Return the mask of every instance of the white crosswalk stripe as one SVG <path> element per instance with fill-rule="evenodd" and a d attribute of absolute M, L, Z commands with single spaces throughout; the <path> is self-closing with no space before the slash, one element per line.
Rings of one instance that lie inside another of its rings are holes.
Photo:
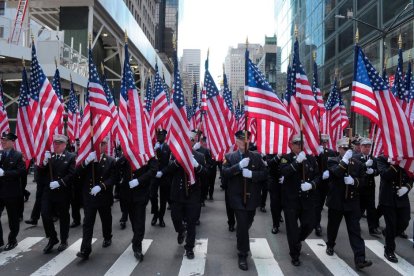
<path fill-rule="evenodd" d="M 268 276 L 284 275 L 280 267 L 275 259 L 270 247 L 266 239 L 264 238 L 250 238 L 250 249 L 252 258 L 255 264 L 255 266 L 259 276 Z"/>
<path fill-rule="evenodd" d="M 116 261 L 111 267 L 105 274 L 105 276 L 116 275 L 130 275 L 135 268 L 139 263 L 139 261 L 134 257 L 134 253 L 132 249 L 132 245 L 130 245 Z M 145 254 L 153 241 L 150 239 L 144 239 L 142 242 L 142 252 L 145 256 Z"/>
<path fill-rule="evenodd" d="M 365 243 L 366 247 L 368 248 L 380 258 L 382 259 L 394 269 L 398 272 L 403 275 L 414 275 L 414 266 L 409 263 L 405 260 L 396 254 L 396 255 L 398 259 L 398 263 L 393 263 L 388 261 L 384 256 L 384 245 L 378 241 L 376 240 L 366 240 Z"/>
<path fill-rule="evenodd" d="M 207 255 L 208 239 L 199 239 L 195 241 L 194 253 L 195 255 L 194 259 L 190 260 L 185 256 L 184 255 L 183 259 L 178 276 L 182 276 L 199 275 L 204 275 L 206 259 Z"/>
<path fill-rule="evenodd" d="M 332 256 L 328 256 L 325 251 L 326 251 L 326 245 L 324 240 L 320 239 L 306 239 L 305 241 L 315 254 L 327 268 L 333 275 L 353 275 L 357 276 L 358 275 L 349 265 L 336 255 L 336 253 Z"/>
<path fill-rule="evenodd" d="M 43 239 L 42 237 L 28 237 L 18 243 L 17 247 L 9 251 L 5 251 L 0 253 L 0 266 L 2 266 L 8 263 L 12 260 L 16 258 L 21 257 L 20 254 L 29 251 L 32 246 L 37 243 Z"/>
<path fill-rule="evenodd" d="M 82 239 L 78 239 L 78 240 L 65 250 L 52 259 L 47 263 L 38 269 L 38 270 L 31 274 L 33 276 L 44 276 L 55 275 L 65 268 L 68 265 L 74 260 L 77 259 L 76 254 L 79 250 L 81 245 Z M 96 237 L 92 239 L 92 244 L 96 241 Z"/>

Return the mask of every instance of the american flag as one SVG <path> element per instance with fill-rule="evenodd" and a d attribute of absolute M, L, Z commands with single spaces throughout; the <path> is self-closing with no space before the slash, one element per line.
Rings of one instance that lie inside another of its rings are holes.
<path fill-rule="evenodd" d="M 3 80 L 0 80 L 0 134 L 4 133 L 5 132 L 9 132 L 9 130 L 10 130 L 8 117 L 4 101 L 4 96 L 3 85 Z"/>
<path fill-rule="evenodd" d="M 285 103 L 293 120 L 294 124 L 295 133 L 300 133 L 301 130 L 303 134 L 303 150 L 308 154 L 317 155 L 317 149 L 319 145 L 319 124 L 316 115 L 317 107 L 317 103 L 299 58 L 299 45 L 296 39 L 294 46 L 293 64 L 288 72 L 288 84 L 285 96 Z M 300 114 L 302 114 L 302 119 L 300 118 Z M 301 122 L 302 124 L 302 130 L 301 127 Z"/>
<path fill-rule="evenodd" d="M 189 133 L 190 131 L 186 113 L 184 96 L 179 72 L 177 59 L 175 59 L 174 74 L 174 92 L 172 96 L 169 130 L 167 134 L 167 142 L 170 147 L 172 153 L 176 160 L 184 170 L 188 177 L 191 184 L 195 184 L 195 174 L 192 162 L 193 155 L 190 143 Z"/>
<path fill-rule="evenodd" d="M 401 105 L 406 115 L 410 120 L 411 124 L 413 124 L 414 122 L 414 79 L 412 75 L 412 63 L 413 62 L 409 61 L 407 71 L 404 79 L 405 85 L 405 91 L 404 95 L 400 100 Z"/>
<path fill-rule="evenodd" d="M 316 61 L 314 61 L 313 68 L 313 76 L 312 89 L 318 106 L 319 112 L 319 113 L 318 117 L 321 118 L 325 112 L 325 107 L 321 91 L 319 87 L 318 76 L 318 71 Z"/>
<path fill-rule="evenodd" d="M 200 107 L 198 101 L 198 96 L 197 85 L 195 82 L 193 85 L 192 104 L 192 111 L 190 121 L 190 128 L 193 129 L 199 129 L 200 126 L 199 126 L 201 114 Z"/>
<path fill-rule="evenodd" d="M 169 105 L 171 101 L 170 97 L 171 99 L 170 94 L 170 88 L 169 90 L 168 86 L 165 81 L 165 77 L 163 73 L 163 77 L 162 81 L 164 89 L 164 90 L 166 93 L 167 101 Z"/>
<path fill-rule="evenodd" d="M 111 111 L 113 123 L 110 133 L 109 137 L 108 146 L 108 150 L 107 154 L 110 156 L 114 156 L 114 150 L 116 146 L 118 138 L 117 131 L 118 133 L 118 112 L 117 108 L 113 94 L 113 92 L 109 86 L 107 81 L 107 77 L 104 73 L 102 76 L 102 83 L 103 87 L 109 107 Z"/>
<path fill-rule="evenodd" d="M 226 105 L 226 109 L 225 111 L 227 115 L 233 133 L 237 131 L 237 126 L 235 118 L 234 111 L 232 96 L 232 93 L 229 88 L 226 74 L 224 72 L 223 77 L 223 97 L 225 101 Z"/>
<path fill-rule="evenodd" d="M 145 165 L 154 155 L 151 139 L 149 126 L 145 117 L 144 110 L 134 80 L 134 76 L 131 70 L 129 62 L 128 44 L 125 42 L 125 56 L 121 87 L 121 95 L 119 105 L 119 137 L 121 146 L 124 154 L 131 164 L 131 167 L 135 170 Z"/>
<path fill-rule="evenodd" d="M 68 111 L 67 132 L 70 143 L 73 144 L 77 138 L 78 139 L 79 139 L 80 131 L 80 125 L 81 121 L 80 114 L 78 106 L 78 102 L 75 90 L 74 91 L 74 86 L 72 80 L 70 84 L 69 100 L 67 105 Z"/>
<path fill-rule="evenodd" d="M 60 77 L 60 73 L 58 69 L 56 68 L 54 76 L 52 82 L 52 86 L 62 105 L 63 109 L 64 110 L 65 110 L 65 106 L 61 88 Z M 64 134 L 64 120 L 62 115 L 61 121 L 58 127 L 56 128 L 55 133 L 58 134 Z"/>
<path fill-rule="evenodd" d="M 23 68 L 22 75 L 22 80 L 20 88 L 18 103 L 18 109 L 16 123 L 16 134 L 18 138 L 16 142 L 16 149 L 21 152 L 25 158 L 26 162 L 26 169 L 31 160 L 35 155 L 34 148 L 33 131 L 32 133 L 31 123 L 30 123 L 32 119 L 30 105 L 29 88 L 27 80 L 27 75 L 26 70 L 27 69 Z"/>
<path fill-rule="evenodd" d="M 201 86 L 202 87 L 200 93 L 201 94 L 200 97 L 201 101 L 200 105 L 201 111 L 203 114 L 207 111 L 207 96 L 206 92 L 205 87 Z"/>
<path fill-rule="evenodd" d="M 204 122 L 205 124 L 205 130 L 203 131 L 206 135 L 208 144 L 212 153 L 212 157 L 217 161 L 221 161 L 226 153 L 235 142 L 231 124 L 227 115 L 225 112 L 226 108 L 224 100 L 219 94 L 219 91 L 208 69 L 208 60 L 206 60 L 205 67 L 205 73 L 204 82 L 207 99 L 207 109 Z"/>
<path fill-rule="evenodd" d="M 30 81 L 31 107 L 31 123 L 34 139 L 34 151 L 37 165 L 42 164 L 45 151 L 50 150 L 52 145 L 54 131 L 61 123 L 64 110 L 63 106 L 49 81 L 46 77 L 39 63 L 37 58 L 35 46 L 33 41 L 32 50 L 31 73 Z"/>
<path fill-rule="evenodd" d="M 414 157 L 414 147 L 413 143 L 414 133 L 414 129 L 394 95 L 391 92 L 386 82 L 381 77 L 369 61 L 357 44 L 355 47 L 355 69 L 352 93 L 352 97 L 351 110 L 357 113 L 367 117 L 381 129 L 382 141 L 385 155 L 394 159 L 409 158 Z"/>
<path fill-rule="evenodd" d="M 159 74 L 157 64 L 155 67 L 154 89 L 153 98 L 153 105 L 152 105 L 150 125 L 151 129 L 151 135 L 155 136 L 155 129 L 165 128 L 164 126 L 168 125 L 169 116 L 170 112 L 170 108 L 167 99 L 166 92 L 163 85 L 162 80 Z"/>
<path fill-rule="evenodd" d="M 144 111 L 148 124 L 150 121 L 150 117 L 153 100 L 153 95 L 151 81 L 149 77 L 148 78 L 146 84 L 146 88 L 144 98 L 145 105 L 144 107 Z"/>

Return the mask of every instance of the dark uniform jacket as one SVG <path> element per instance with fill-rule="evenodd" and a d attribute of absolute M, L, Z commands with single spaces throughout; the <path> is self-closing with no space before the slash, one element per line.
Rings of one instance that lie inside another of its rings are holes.
<path fill-rule="evenodd" d="M 294 209 L 305 208 L 313 208 L 313 193 L 320 181 L 320 175 L 318 169 L 318 165 L 315 157 L 310 155 L 306 155 L 306 159 L 301 163 L 296 162 L 296 154 L 292 152 L 292 153 L 282 156 L 280 163 L 280 171 L 282 176 L 284 176 L 284 181 L 281 185 L 282 195 L 282 204 L 284 208 Z M 312 185 L 312 189 L 303 192 L 300 185 L 304 182 L 308 182 Z"/>
<path fill-rule="evenodd" d="M 325 170 L 328 170 L 328 159 L 332 157 L 336 157 L 338 155 L 334 151 L 328 148 L 324 148 L 324 149 L 323 153 L 322 153 L 316 157 L 318 164 L 319 172 L 321 176 L 321 180 L 319 184 L 319 185 L 328 186 L 329 184 L 329 178 L 324 180 L 322 179 L 322 175 Z"/>
<path fill-rule="evenodd" d="M 201 153 L 205 156 L 206 168 L 209 170 L 214 169 L 212 168 L 216 169 L 217 164 L 215 160 L 213 159 L 211 154 L 211 150 L 207 148 L 201 146 L 197 151 L 197 152 Z"/>
<path fill-rule="evenodd" d="M 158 162 L 156 158 L 151 158 L 146 165 L 131 173 L 131 167 L 129 162 L 123 155 L 117 162 L 116 166 L 118 174 L 117 173 L 118 180 L 120 183 L 120 199 L 124 200 L 128 203 L 134 203 L 147 204 L 149 200 L 149 196 L 151 179 L 155 176 L 158 166 Z M 128 182 L 133 179 L 137 179 L 139 183 L 138 186 L 131 189 Z"/>
<path fill-rule="evenodd" d="M 64 151 L 58 160 L 56 153 L 52 153 L 51 158 L 46 166 L 38 166 L 38 179 L 42 184 L 44 190 L 43 197 L 47 196 L 51 199 L 56 201 L 65 200 L 69 200 L 71 196 L 71 190 L 73 182 L 75 175 L 75 161 L 76 157 L 75 154 Z M 51 191 L 49 183 L 53 181 L 58 181 L 60 187 L 59 187 Z M 50 176 L 50 171 L 49 167 L 51 163 L 53 177 Z"/>
<path fill-rule="evenodd" d="M 266 160 L 268 168 L 268 172 L 267 183 L 269 192 L 273 192 L 280 191 L 281 187 L 280 182 L 279 184 L 279 179 L 281 176 L 279 166 L 280 162 L 280 158 L 275 154 L 269 155 L 271 154 L 267 155 L 266 156 Z"/>
<path fill-rule="evenodd" d="M 164 142 L 162 145 L 162 149 L 161 146 L 155 151 L 158 162 L 158 171 L 161 171 L 169 165 L 169 162 L 171 158 L 171 152 L 170 148 L 167 143 Z M 161 177 L 161 179 L 163 179 L 170 178 L 171 176 L 167 174 L 166 174 Z"/>
<path fill-rule="evenodd" d="M 116 181 L 116 174 L 115 159 L 104 154 L 101 158 L 99 162 L 92 162 L 85 166 L 83 162 L 82 165 L 78 167 L 77 172 L 80 178 L 82 190 L 83 198 L 83 202 L 85 206 L 98 207 L 112 205 L 113 201 L 113 187 Z M 94 168 L 95 187 L 96 185 L 100 186 L 101 190 L 96 196 L 90 194 L 91 190 L 94 186 L 92 176 L 92 168 Z"/>
<path fill-rule="evenodd" d="M 183 169 L 174 158 L 170 162 L 168 166 L 162 170 L 163 174 L 168 173 L 172 174 L 172 180 L 170 198 L 173 201 L 183 203 L 200 203 L 201 193 L 201 179 L 206 176 L 207 170 L 205 166 L 205 159 L 204 155 L 198 152 L 193 150 L 192 152 L 194 157 L 199 164 L 200 165 L 194 169 L 195 171 L 196 180 L 194 184 L 190 185 L 188 176 L 186 174 Z"/>
<path fill-rule="evenodd" d="M 352 157 L 358 160 L 363 164 L 364 168 L 364 175 L 362 179 L 364 185 L 360 185 L 359 190 L 359 194 L 361 195 L 365 195 L 373 193 L 375 194 L 375 178 L 379 173 L 377 167 L 377 163 L 376 158 L 369 158 L 373 160 L 373 164 L 371 167 L 374 171 L 374 173 L 370 175 L 366 174 L 366 170 L 368 169 L 365 164 L 368 160 L 363 154 L 356 154 L 356 155 Z"/>
<path fill-rule="evenodd" d="M 328 159 L 328 166 L 330 173 L 330 188 L 327 197 L 326 205 L 330 208 L 341 211 L 351 211 L 360 209 L 359 186 L 364 185 L 363 178 L 365 173 L 364 166 L 359 160 L 352 158 L 349 161 L 349 165 L 345 164 L 340 156 L 339 156 Z M 346 185 L 344 182 L 344 177 L 349 175 L 354 178 L 354 185 Z"/>
<path fill-rule="evenodd" d="M 249 151 L 246 156 L 250 158 L 249 166 L 246 168 L 252 171 L 252 178 L 243 178 L 242 169 L 240 169 L 239 163 L 243 157 L 239 150 L 231 153 L 226 154 L 223 163 L 223 167 L 222 172 L 227 182 L 227 190 L 229 197 L 229 202 L 232 209 L 239 210 L 246 210 L 251 211 L 256 209 L 260 204 L 263 181 L 267 181 L 267 169 L 260 154 L 256 152 Z M 243 204 L 244 194 L 244 181 L 246 181 L 247 193 L 246 205 Z"/>
<path fill-rule="evenodd" d="M 377 167 L 381 178 L 380 183 L 379 200 L 379 204 L 381 205 L 400 208 L 401 207 L 409 207 L 410 205 L 408 194 L 412 187 L 412 181 L 403 169 L 397 165 L 392 165 L 388 162 L 388 158 L 384 156 L 379 156 L 377 159 Z M 407 193 L 401 197 L 397 196 L 397 191 L 402 187 L 407 187 L 408 189 Z"/>
<path fill-rule="evenodd" d="M 25 174 L 25 164 L 22 157 L 21 153 L 13 149 L 11 149 L 8 156 L 6 158 L 6 154 L 4 151 L 0 151 L 1 155 L 0 163 L 0 167 L 4 170 L 4 176 L 0 177 L 0 198 L 4 199 L 7 198 L 14 198 L 23 196 L 21 181 L 21 175 Z"/>

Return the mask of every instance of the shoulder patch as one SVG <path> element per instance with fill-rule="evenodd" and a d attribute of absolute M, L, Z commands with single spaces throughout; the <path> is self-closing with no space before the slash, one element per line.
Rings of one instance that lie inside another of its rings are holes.
<path fill-rule="evenodd" d="M 282 164 L 284 164 L 288 163 L 288 160 L 284 158 L 282 158 L 281 161 Z"/>

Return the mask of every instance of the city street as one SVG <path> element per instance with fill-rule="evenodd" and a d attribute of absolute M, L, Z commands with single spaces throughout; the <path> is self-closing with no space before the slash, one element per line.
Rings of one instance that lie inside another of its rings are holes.
<path fill-rule="evenodd" d="M 360 273 L 355 270 L 352 251 L 349 244 L 344 221 L 341 226 L 335 249 L 336 255 L 330 257 L 325 254 L 326 247 L 324 241 L 313 234 L 302 244 L 301 267 L 291 266 L 284 224 L 281 225 L 280 234 L 274 235 L 270 232 L 272 225 L 268 198 L 267 205 L 267 213 L 263 213 L 258 210 L 250 232 L 251 256 L 248 260 L 249 269 L 246 273 L 238 269 L 235 232 L 231 233 L 227 228 L 224 200 L 224 192 L 220 190 L 218 178 L 213 201 L 206 201 L 206 207 L 202 208 L 201 225 L 197 227 L 197 245 L 195 249 L 195 259 L 190 261 L 184 255 L 184 247 L 177 244 L 177 236 L 173 228 L 169 211 L 167 211 L 165 219 L 166 227 L 151 226 L 150 204 L 147 209 L 147 226 L 143 249 L 145 253 L 144 261 L 138 264 L 133 256 L 130 245 L 132 233 L 129 221 L 125 230 L 121 230 L 119 226 L 120 211 L 119 202 L 115 202 L 112 210 L 113 216 L 113 244 L 108 248 L 102 248 L 101 220 L 97 219 L 94 235 L 96 239 L 89 260 L 81 261 L 75 256 L 80 247 L 82 232 L 81 226 L 70 230 L 69 249 L 59 254 L 55 248 L 51 254 L 45 255 L 42 251 L 47 242 L 41 223 L 34 227 L 29 227 L 22 221 L 18 239 L 20 244 L 14 250 L 0 253 L 0 270 L 2 275 L 119 275 L 254 275 L 414 275 L 414 251 L 412 241 L 396 238 L 397 248 L 396 253 L 400 258 L 398 264 L 392 264 L 383 259 L 383 237 L 376 239 L 368 234 L 366 219 L 361 219 L 362 235 L 366 242 L 366 255 L 374 264 Z M 25 206 L 24 219 L 28 219 L 34 200 L 35 186 L 30 175 L 28 187 L 32 195 Z M 7 217 L 3 211 L 2 222 L 6 241 L 8 232 Z M 327 208 L 323 212 L 323 225 L 325 239 L 326 228 Z M 407 232 L 411 239 L 413 231 L 411 222 Z M 413 195 L 411 195 L 411 204 L 413 204 Z M 385 225 L 382 219 L 381 226 Z M 58 221 L 55 225 L 58 230 Z"/>

